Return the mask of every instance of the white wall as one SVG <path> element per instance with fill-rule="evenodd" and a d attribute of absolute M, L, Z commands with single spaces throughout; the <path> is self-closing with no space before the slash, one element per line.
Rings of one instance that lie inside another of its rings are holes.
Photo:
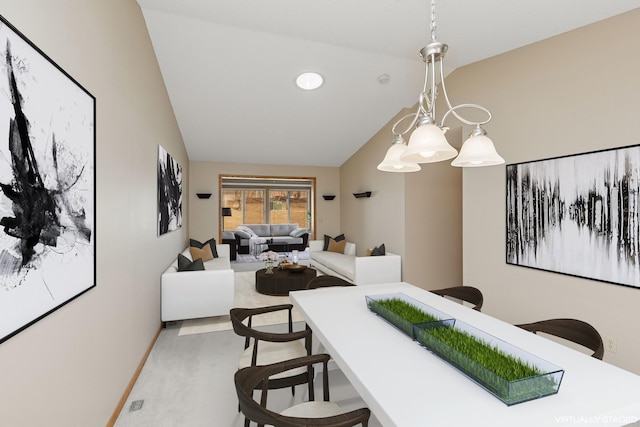
<path fill-rule="evenodd" d="M 186 243 L 186 227 L 161 237 L 157 237 L 156 176 L 158 144 L 162 145 L 184 168 L 184 174 L 188 175 L 188 158 L 165 89 L 140 10 L 135 0 L 60 0 L 56 1 L 26 0 L 0 0 L 1 14 L 97 98 L 97 220 L 96 227 L 97 257 L 97 286 L 85 294 L 0 345 L 0 426 L 104 426 L 111 416 L 141 359 L 160 326 L 159 305 L 159 276 Z M 6 136 L 0 136 L 0 144 L 6 143 Z M 184 203 L 184 218 L 189 214 Z"/>
<path fill-rule="evenodd" d="M 395 121 L 408 112 L 404 110 L 398 114 L 340 167 L 341 207 L 341 228 L 337 234 L 344 233 L 347 240 L 355 242 L 357 246 L 357 255 L 363 256 L 368 248 L 376 247 L 384 243 L 387 252 L 404 255 L 404 240 L 405 218 L 404 174 L 391 173 L 379 171 L 376 167 L 383 159 L 393 139 L 391 127 Z M 372 191 L 370 198 L 354 198 L 353 193 Z"/>
<path fill-rule="evenodd" d="M 510 163 L 542 159 L 640 143 L 637 127 L 640 107 L 640 8 L 627 13 L 457 70 L 447 78 L 447 87 L 453 102 L 476 102 L 490 109 L 494 118 L 487 129 L 501 155 Z M 463 177 L 464 283 L 479 287 L 485 295 L 483 311 L 512 323 L 522 323 L 554 317 L 574 317 L 590 322 L 603 336 L 617 339 L 618 353 L 606 352 L 604 360 L 640 374 L 640 342 L 637 331 L 640 288 L 627 287 L 505 264 L 505 166 L 487 168 L 465 169 Z"/>
<path fill-rule="evenodd" d="M 384 243 L 387 251 L 401 255 L 403 280 L 428 290 L 459 285 L 462 281 L 462 230 L 461 226 L 462 176 L 460 169 L 452 167 L 448 162 L 422 165 L 421 171 L 409 173 L 391 173 L 377 170 L 377 166 L 383 159 L 393 139 L 391 129 L 396 121 L 415 110 L 415 106 L 401 111 L 393 118 L 340 168 L 340 182 L 342 198 L 341 231 L 351 241 L 356 242 L 358 255 L 364 255 L 367 249 Z M 371 198 L 354 199 L 353 192 L 372 191 Z M 452 144 L 459 145 L 459 130 L 455 130 L 447 137 L 453 136 Z"/>

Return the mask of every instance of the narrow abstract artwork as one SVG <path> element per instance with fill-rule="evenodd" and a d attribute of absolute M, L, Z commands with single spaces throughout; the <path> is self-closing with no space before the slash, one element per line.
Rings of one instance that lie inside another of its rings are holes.
<path fill-rule="evenodd" d="M 6 340 L 82 294 L 96 285 L 95 264 L 95 98 L 4 19 L 0 17 L 0 162 L 0 342 Z"/>
<path fill-rule="evenodd" d="M 633 287 L 640 288 L 640 145 L 525 163 L 506 165 L 506 263 L 513 264 Z"/>
<path fill-rule="evenodd" d="M 158 235 L 162 235 L 168 232 L 178 229 L 182 224 L 182 168 L 162 146 L 158 146 L 158 170 L 157 174 L 158 200 Z"/>

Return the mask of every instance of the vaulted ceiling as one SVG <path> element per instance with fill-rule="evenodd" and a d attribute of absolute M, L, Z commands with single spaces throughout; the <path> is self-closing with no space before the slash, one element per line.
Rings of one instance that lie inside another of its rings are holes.
<path fill-rule="evenodd" d="M 423 76 L 423 64 L 417 53 L 429 40 L 430 2 L 421 0 L 137 0 L 141 7 L 190 161 L 208 161 L 325 166 L 340 166 L 400 110 L 417 102 Z M 593 0 L 440 0 L 436 5 L 437 40 L 450 45 L 444 61 L 447 71 L 640 7 L 640 0 L 597 1 Z M 317 71 L 326 78 L 323 87 L 314 91 L 302 91 L 293 82 L 300 72 Z M 385 74 L 390 78 L 382 84 L 379 77 Z"/>

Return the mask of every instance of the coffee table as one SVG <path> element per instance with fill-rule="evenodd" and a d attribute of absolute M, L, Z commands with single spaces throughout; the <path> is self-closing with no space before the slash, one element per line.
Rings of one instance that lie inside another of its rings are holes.
<path fill-rule="evenodd" d="M 275 268 L 274 267 L 273 274 L 266 274 L 266 269 L 257 270 L 255 274 L 256 290 L 262 294 L 277 296 L 285 296 L 289 294 L 289 291 L 306 289 L 307 284 L 311 279 L 315 278 L 317 273 L 315 269 L 307 268 L 300 272 L 292 272 Z"/>
<path fill-rule="evenodd" d="M 270 242 L 268 240 L 268 249 L 275 252 L 286 253 L 290 252 L 290 249 L 289 244 L 290 243 L 281 241 L 273 242 L 272 238 Z"/>

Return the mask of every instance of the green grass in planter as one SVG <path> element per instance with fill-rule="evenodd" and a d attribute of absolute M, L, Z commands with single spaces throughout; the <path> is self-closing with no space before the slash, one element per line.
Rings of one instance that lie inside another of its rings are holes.
<path fill-rule="evenodd" d="M 468 333 L 452 327 L 434 325 L 434 328 L 419 330 L 420 341 L 432 351 L 500 397 L 508 404 L 534 398 L 538 394 L 547 394 L 556 385 L 553 379 L 546 377 L 541 370 L 512 355 L 506 353 L 485 341 Z M 369 308 L 380 315 L 413 338 L 413 324 L 417 324 L 440 321 L 441 320 L 410 303 L 398 298 L 369 300 Z"/>
<path fill-rule="evenodd" d="M 421 309 L 399 298 L 390 298 L 392 299 L 379 300 L 377 301 L 379 305 L 396 314 L 410 323 L 416 324 L 441 320 L 425 312 Z"/>
<path fill-rule="evenodd" d="M 414 338 L 413 324 L 438 321 L 439 319 L 425 312 L 411 303 L 398 298 L 388 298 L 390 299 L 370 300 L 368 303 L 370 309 L 391 323 L 410 337 Z"/>
<path fill-rule="evenodd" d="M 473 336 L 466 332 L 454 328 L 446 327 L 442 327 L 423 331 L 423 332 L 431 335 L 438 340 L 452 349 L 470 358 L 490 371 L 508 381 L 512 381 L 542 374 L 540 370 L 516 357 L 506 353 L 484 341 Z"/>
<path fill-rule="evenodd" d="M 545 375 L 540 369 L 525 362 L 521 359 L 508 354 L 484 341 L 470 334 L 451 327 L 441 327 L 419 331 L 417 338 L 433 352 L 469 376 L 499 397 L 507 404 L 517 403 L 554 393 L 557 385 L 553 378 Z"/>

